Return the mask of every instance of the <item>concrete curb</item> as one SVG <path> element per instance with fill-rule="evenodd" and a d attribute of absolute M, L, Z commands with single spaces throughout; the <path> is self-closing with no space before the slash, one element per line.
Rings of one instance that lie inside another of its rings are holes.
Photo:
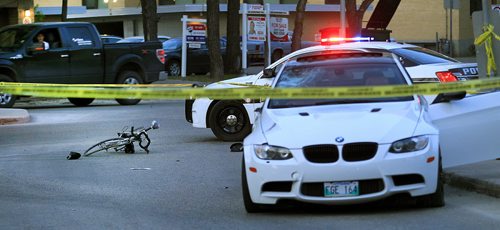
<path fill-rule="evenodd" d="M 475 191 L 475 192 L 491 196 L 498 198 L 500 198 L 500 185 L 484 180 L 470 177 L 451 172 L 447 173 L 445 171 L 444 175 L 444 179 L 445 183 L 451 186 L 471 191 Z"/>
<path fill-rule="evenodd" d="M 12 124 L 25 123 L 30 121 L 30 116 L 27 110 L 23 109 L 0 109 L 0 125 L 7 125 Z"/>

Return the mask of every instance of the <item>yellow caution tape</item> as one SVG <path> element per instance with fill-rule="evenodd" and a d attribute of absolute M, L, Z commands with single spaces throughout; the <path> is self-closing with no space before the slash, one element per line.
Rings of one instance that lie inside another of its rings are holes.
<path fill-rule="evenodd" d="M 475 45 L 480 45 L 485 44 L 486 53 L 487 57 L 487 76 L 489 77 L 492 72 L 496 72 L 496 66 L 495 59 L 493 51 L 492 42 L 494 42 L 492 40 L 493 36 L 496 40 L 500 40 L 500 36 L 495 33 L 494 32 L 494 26 L 490 24 L 482 28 L 485 32 L 476 38 L 474 42 Z"/>
<path fill-rule="evenodd" d="M 29 83 L 7 82 L 0 82 L 0 85 L 4 85 L 25 86 L 40 86 L 61 87 L 105 87 L 105 88 L 109 87 L 126 88 L 131 87 L 131 84 L 65 84 L 43 83 Z M 193 84 L 133 84 L 133 87 L 144 88 L 165 87 L 192 87 Z"/>
<path fill-rule="evenodd" d="M 166 87 L 135 87 L 135 85 L 125 85 L 128 87 L 117 87 L 113 88 L 99 87 L 89 87 L 65 85 L 66 86 L 39 85 L 28 83 L 4 83 L 0 82 L 0 93 L 4 93 L 27 96 L 64 98 L 70 97 L 75 98 L 89 98 L 112 99 L 120 98 L 129 99 L 137 98 L 144 99 L 177 99 L 200 98 L 205 97 L 215 99 L 233 99 L 256 98 L 278 98 L 282 99 L 291 98 L 303 99 L 318 98 L 374 98 L 383 97 L 404 96 L 416 94 L 429 95 L 448 92 L 495 89 L 500 87 L 500 77 L 486 79 L 456 82 L 450 83 L 440 83 L 407 85 L 363 87 L 297 88 L 272 88 L 268 87 L 256 88 L 247 87 L 245 88 L 227 88 L 223 89 Z"/>

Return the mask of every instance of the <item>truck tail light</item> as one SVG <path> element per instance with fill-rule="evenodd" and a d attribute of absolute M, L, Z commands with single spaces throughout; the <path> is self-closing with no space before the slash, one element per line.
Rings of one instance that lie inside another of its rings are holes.
<path fill-rule="evenodd" d="M 436 72 L 436 75 L 440 81 L 441 82 L 454 82 L 458 80 L 457 78 L 452 72 L 448 71 L 444 71 L 440 72 Z"/>
<path fill-rule="evenodd" d="M 163 64 L 165 64 L 165 51 L 162 49 L 157 49 L 156 51 L 156 55 L 159 61 Z"/>

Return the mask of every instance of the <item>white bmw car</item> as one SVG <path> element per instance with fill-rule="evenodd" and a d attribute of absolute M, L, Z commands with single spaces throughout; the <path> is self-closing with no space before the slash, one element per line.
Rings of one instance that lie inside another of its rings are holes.
<path fill-rule="evenodd" d="M 428 113 L 428 103 L 422 96 L 413 96 L 381 98 L 325 99 L 267 99 L 258 115 L 253 127 L 253 131 L 244 139 L 243 147 L 242 178 L 244 206 L 248 212 L 258 212 L 268 205 L 273 205 L 282 200 L 295 200 L 304 202 L 326 204 L 352 204 L 378 200 L 395 194 L 406 193 L 416 198 L 418 204 L 428 207 L 444 206 L 443 182 L 440 176 L 442 170 L 439 137 L 439 131 L 432 123 Z M 411 85 L 412 81 L 396 55 L 390 53 L 358 51 L 351 50 L 340 53 L 311 52 L 287 61 L 277 75 L 272 87 L 320 87 L 398 85 Z M 460 99 L 465 96 L 465 92 L 442 95 L 446 100 Z"/>
<path fill-rule="evenodd" d="M 439 82 L 444 82 L 460 80 L 477 79 L 477 64 L 473 63 L 462 63 L 443 55 L 414 45 L 389 42 L 355 42 L 329 46 L 318 46 L 301 49 L 286 56 L 267 67 L 267 72 L 263 71 L 255 75 L 246 76 L 232 79 L 208 85 L 207 88 L 222 88 L 243 87 L 238 85 L 232 85 L 232 83 L 254 85 L 270 85 L 274 79 L 274 72 L 280 69 L 281 65 L 289 59 L 310 52 L 326 50 L 337 48 L 373 50 L 382 50 L 391 52 L 397 55 L 399 60 L 403 65 L 414 83 Z M 241 141 L 245 136 L 249 134 L 256 114 L 254 111 L 262 106 L 262 102 L 258 99 L 224 100 L 214 100 L 207 98 L 201 98 L 194 100 L 187 100 L 185 106 L 185 116 L 187 121 L 191 123 L 194 128 L 210 128 L 216 137 L 224 141 Z"/>

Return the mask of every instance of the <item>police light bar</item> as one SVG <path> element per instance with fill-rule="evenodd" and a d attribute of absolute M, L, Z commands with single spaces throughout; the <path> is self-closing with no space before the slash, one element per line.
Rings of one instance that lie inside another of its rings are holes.
<path fill-rule="evenodd" d="M 359 37 L 347 38 L 335 37 L 331 37 L 329 38 L 322 38 L 321 41 L 322 43 L 335 42 L 339 42 L 356 41 L 372 41 L 374 40 L 373 37 Z"/>
<path fill-rule="evenodd" d="M 331 45 L 338 44 L 344 42 L 369 42 L 374 40 L 374 38 L 372 37 L 355 37 L 351 38 L 333 37 L 330 37 L 326 38 L 322 38 L 321 41 L 321 45 Z"/>

